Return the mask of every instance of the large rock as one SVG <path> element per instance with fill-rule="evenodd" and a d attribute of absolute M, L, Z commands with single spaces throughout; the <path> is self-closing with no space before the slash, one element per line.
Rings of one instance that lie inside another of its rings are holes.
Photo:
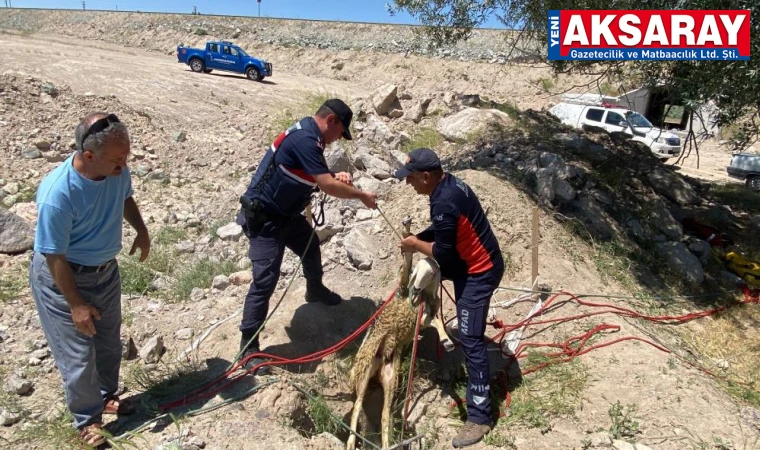
<path fill-rule="evenodd" d="M 712 253 L 712 249 L 709 243 L 703 240 L 696 239 L 689 244 L 689 249 L 700 261 L 703 267 L 706 267 L 709 262 Z"/>
<path fill-rule="evenodd" d="M 392 118 L 396 119 L 400 118 L 404 116 L 404 111 L 402 106 L 399 100 L 398 99 L 393 102 L 389 108 L 387 115 Z"/>
<path fill-rule="evenodd" d="M 667 237 L 674 241 L 680 240 L 683 235 L 683 225 L 675 219 L 664 203 L 658 200 L 650 217 L 650 223 Z"/>
<path fill-rule="evenodd" d="M 335 207 L 326 205 L 324 217 L 324 224 L 316 228 L 317 237 L 319 238 L 320 243 L 328 241 L 331 238 L 344 230 L 343 217 L 339 209 Z"/>
<path fill-rule="evenodd" d="M 30 147 L 30 148 L 25 149 L 22 153 L 22 157 L 26 159 L 37 159 L 42 157 L 42 154 L 39 149 Z"/>
<path fill-rule="evenodd" d="M 29 381 L 16 374 L 14 374 L 5 380 L 3 386 L 3 390 L 7 393 L 23 396 L 31 395 L 33 387 L 33 384 Z"/>
<path fill-rule="evenodd" d="M 229 278 L 225 275 L 221 274 L 214 277 L 212 281 L 212 288 L 220 290 L 223 290 L 227 288 L 231 284 Z"/>
<path fill-rule="evenodd" d="M 140 350 L 139 355 L 142 360 L 147 364 L 155 364 L 159 361 L 165 350 L 162 337 L 160 336 L 153 336 Z"/>
<path fill-rule="evenodd" d="M 510 124 L 511 120 L 508 115 L 498 110 L 492 109 L 465 108 L 461 111 L 453 115 L 440 120 L 436 129 L 449 140 L 453 140 L 466 139 L 474 133 L 478 133 L 483 131 L 488 127 L 496 125 L 506 126 Z"/>
<path fill-rule="evenodd" d="M 538 160 L 540 167 L 548 169 L 556 176 L 562 178 L 570 178 L 570 171 L 567 165 L 561 156 L 550 152 L 542 152 L 540 155 Z"/>
<path fill-rule="evenodd" d="M 32 248 L 34 243 L 34 230 L 30 224 L 17 215 L 0 206 L 0 253 L 12 254 L 24 252 Z"/>
<path fill-rule="evenodd" d="M 405 115 L 405 118 L 414 122 L 415 123 L 420 123 L 427 113 L 428 108 L 431 102 L 431 98 L 426 98 L 415 103 L 409 110 Z"/>
<path fill-rule="evenodd" d="M 137 349 L 133 339 L 130 335 L 126 342 L 122 342 L 122 359 L 129 361 L 137 359 L 138 355 L 138 349 Z"/>
<path fill-rule="evenodd" d="M 366 109 L 365 100 L 360 98 L 356 98 L 351 100 L 349 104 L 350 107 L 353 112 L 353 117 L 356 122 L 363 122 L 367 117 L 367 113 Z"/>
<path fill-rule="evenodd" d="M 667 261 L 668 267 L 680 275 L 693 287 L 698 287 L 704 280 L 704 271 L 700 260 L 693 254 L 689 250 L 683 243 L 677 242 L 666 242 L 657 245 L 658 251 L 663 258 Z"/>
<path fill-rule="evenodd" d="M 375 178 L 371 177 L 362 177 L 354 180 L 354 186 L 361 190 L 371 192 L 376 194 L 379 199 L 383 199 L 390 191 L 390 185 Z"/>
<path fill-rule="evenodd" d="M 354 267 L 360 270 L 367 270 L 371 269 L 374 261 L 374 257 L 377 252 L 377 248 L 375 244 L 375 240 L 368 234 L 355 228 L 348 234 L 344 240 L 344 247 L 347 253 L 348 258 Z"/>
<path fill-rule="evenodd" d="M 548 205 L 555 203 L 565 204 L 573 201 L 576 197 L 577 193 L 571 184 L 557 176 L 556 168 L 549 168 L 545 167 L 537 170 L 535 174 L 536 178 L 536 191 L 543 204 Z"/>
<path fill-rule="evenodd" d="M 51 143 L 47 140 L 43 139 L 39 139 L 34 142 L 35 147 L 39 150 L 43 152 L 50 150 L 51 146 Z"/>
<path fill-rule="evenodd" d="M 179 330 L 175 332 L 175 339 L 180 340 L 188 340 L 192 338 L 194 333 L 194 332 L 192 328 L 187 327 Z"/>
<path fill-rule="evenodd" d="M 56 163 L 61 162 L 65 160 L 66 156 L 61 154 L 56 151 L 45 151 L 47 152 L 42 152 L 42 155 L 45 160 L 50 163 Z"/>
<path fill-rule="evenodd" d="M 367 121 L 362 130 L 362 137 L 367 140 L 376 144 L 383 145 L 391 144 L 395 139 L 395 135 L 385 123 L 378 117 L 371 115 L 367 117 Z"/>
<path fill-rule="evenodd" d="M 614 228 L 610 224 L 611 221 L 597 202 L 591 196 L 581 196 L 570 203 L 575 213 L 575 216 L 581 220 L 585 228 L 595 239 L 604 240 L 608 240 L 614 237 L 616 233 Z"/>
<path fill-rule="evenodd" d="M 19 412 L 15 412 L 8 408 L 3 408 L 0 414 L 0 425 L 5 426 L 10 426 L 15 424 L 22 420 L 22 414 Z"/>
<path fill-rule="evenodd" d="M 561 204 L 568 203 L 575 199 L 576 195 L 576 191 L 571 184 L 564 180 L 559 178 L 555 178 L 553 186 L 555 199 Z"/>
<path fill-rule="evenodd" d="M 371 102 L 377 114 L 382 115 L 387 114 L 390 110 L 392 105 L 396 102 L 398 102 L 397 95 L 397 86 L 393 84 L 386 84 L 375 90 L 371 96 Z"/>
<path fill-rule="evenodd" d="M 41 87 L 41 91 L 46 94 L 51 96 L 52 97 L 57 97 L 59 92 L 57 88 L 53 83 L 49 82 L 44 82 Z"/>
<path fill-rule="evenodd" d="M 543 168 L 536 171 L 536 187 L 538 196 L 545 205 L 550 205 L 554 199 L 554 175 L 550 169 Z"/>
<path fill-rule="evenodd" d="M 612 155 L 610 151 L 603 146 L 592 142 L 575 134 L 563 133 L 554 136 L 555 140 L 560 144 L 582 158 L 587 160 L 595 164 L 606 162 Z"/>
<path fill-rule="evenodd" d="M 37 221 L 37 207 L 35 202 L 26 202 L 22 203 L 17 203 L 12 206 L 9 211 L 17 215 L 21 218 L 26 221 L 27 221 L 33 229 Z"/>
<path fill-rule="evenodd" d="M 380 180 L 390 178 L 392 170 L 389 164 L 380 158 L 370 153 L 369 149 L 365 148 L 360 148 L 354 156 L 354 165 L 361 170 L 365 170 L 370 175 Z"/>
<path fill-rule="evenodd" d="M 648 173 L 647 178 L 654 189 L 658 194 L 667 198 L 675 202 L 681 206 L 694 205 L 701 203 L 701 199 L 694 191 L 690 185 L 679 175 L 663 168 L 656 168 Z"/>
<path fill-rule="evenodd" d="M 234 241 L 238 240 L 243 233 L 242 227 L 235 222 L 231 222 L 226 225 L 219 228 L 216 231 L 217 236 L 222 240 L 229 241 Z"/>
<path fill-rule="evenodd" d="M 232 273 L 229 277 L 229 281 L 232 285 L 237 286 L 246 286 L 250 284 L 252 280 L 252 274 L 251 270 L 243 270 L 238 272 Z"/>
<path fill-rule="evenodd" d="M 353 173 L 351 163 L 345 151 L 341 148 L 336 148 L 325 153 L 325 158 L 327 165 L 331 172 L 337 173 L 344 172 Z"/>

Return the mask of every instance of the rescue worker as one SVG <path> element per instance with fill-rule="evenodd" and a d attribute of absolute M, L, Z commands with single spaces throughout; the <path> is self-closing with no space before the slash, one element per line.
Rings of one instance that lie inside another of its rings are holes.
<path fill-rule="evenodd" d="M 350 108 L 340 99 L 329 99 L 317 110 L 314 116 L 303 118 L 277 137 L 264 156 L 245 193 L 240 199 L 242 206 L 236 222 L 241 225 L 249 241 L 249 256 L 252 262 L 253 279 L 246 296 L 240 329 L 242 358 L 259 351 L 260 345 L 257 333 L 267 316 L 270 298 L 278 282 L 284 253 L 286 247 L 303 259 L 303 269 L 307 284 L 306 301 L 335 306 L 341 302 L 341 297 L 324 286 L 319 240 L 312 227 L 301 213 L 310 202 L 312 193 L 318 189 L 327 194 L 341 199 L 359 199 L 367 208 L 376 209 L 377 195 L 353 187 L 351 175 L 345 172 L 333 174 L 329 170 L 323 153 L 325 147 L 341 138 L 351 140 L 350 125 L 353 114 Z M 262 362 L 261 358 L 253 358 L 245 364 L 248 369 Z M 258 374 L 264 373 L 266 368 L 262 368 Z"/>
<path fill-rule="evenodd" d="M 397 179 L 404 179 L 419 194 L 430 196 L 430 214 L 432 225 L 421 233 L 407 237 L 401 242 L 401 251 L 406 252 L 415 251 L 434 258 L 439 264 L 442 277 L 453 281 L 455 294 L 459 334 L 459 338 L 465 355 L 468 373 L 467 402 L 467 422 L 451 443 L 456 447 L 463 447 L 477 443 L 489 432 L 493 424 L 490 394 L 490 369 L 484 337 L 491 296 L 501 281 L 504 271 L 504 264 L 499 245 L 476 195 L 465 182 L 442 169 L 440 160 L 433 150 L 426 148 L 418 148 L 409 153 L 407 163 L 393 174 Z"/>

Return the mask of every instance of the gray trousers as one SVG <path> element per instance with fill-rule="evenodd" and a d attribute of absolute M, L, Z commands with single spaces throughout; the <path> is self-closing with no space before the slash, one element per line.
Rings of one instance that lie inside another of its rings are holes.
<path fill-rule="evenodd" d="M 68 408 L 74 417 L 77 428 L 101 421 L 105 400 L 117 391 L 121 356 L 120 328 L 121 324 L 121 282 L 117 263 L 98 273 L 74 273 L 77 287 L 85 300 L 99 311 L 101 320 L 93 320 L 97 333 L 91 338 L 81 333 L 75 328 L 69 306 L 61 292 L 55 284 L 44 255 L 35 252 L 29 269 L 30 285 L 45 336 L 62 377 Z"/>

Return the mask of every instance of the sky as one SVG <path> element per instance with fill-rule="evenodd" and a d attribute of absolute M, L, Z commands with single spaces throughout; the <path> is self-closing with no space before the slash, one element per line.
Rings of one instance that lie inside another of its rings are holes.
<path fill-rule="evenodd" d="M 261 0 L 261 17 L 268 17 L 391 23 L 408 24 L 419 24 L 414 18 L 402 12 L 393 17 L 386 11 L 386 3 L 393 0 Z M 85 0 L 85 9 L 97 9 L 163 12 L 173 12 L 188 13 L 193 11 L 194 5 L 201 14 L 258 16 L 258 3 L 254 0 L 227 0 L 223 1 L 213 0 Z M 45 8 L 82 9 L 82 0 L 10 0 L 14 8 Z M 495 18 L 482 26 L 497 28 L 503 28 Z M 7 0 L 0 0 L 1 8 Z"/>

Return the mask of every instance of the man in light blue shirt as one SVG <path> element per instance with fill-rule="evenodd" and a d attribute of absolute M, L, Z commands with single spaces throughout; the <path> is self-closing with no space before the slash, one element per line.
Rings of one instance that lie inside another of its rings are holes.
<path fill-rule="evenodd" d="M 115 115 L 99 112 L 90 114 L 79 123 L 75 132 L 77 151 L 44 178 L 37 192 L 38 221 L 30 274 L 30 283 L 42 326 L 64 383 L 67 405 L 85 444 L 96 447 L 106 441 L 98 429 L 102 427 L 102 415 L 128 412 L 116 396 L 121 356 L 120 328 L 121 324 L 121 283 L 116 256 L 122 248 L 122 220 L 126 220 L 138 233 L 129 254 L 141 249 L 140 262 L 147 258 L 150 248 L 149 234 L 134 200 L 127 160 L 130 150 L 130 141 L 127 129 Z"/>

